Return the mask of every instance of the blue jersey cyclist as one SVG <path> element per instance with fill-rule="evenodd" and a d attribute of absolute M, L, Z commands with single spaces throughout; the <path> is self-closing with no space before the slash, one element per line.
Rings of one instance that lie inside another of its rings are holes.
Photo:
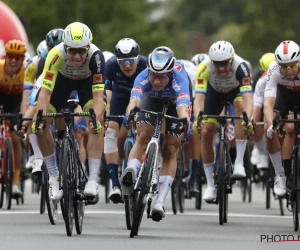
<path fill-rule="evenodd" d="M 167 98 L 175 101 L 168 109 L 167 114 L 173 116 L 181 118 L 187 117 L 189 121 L 190 113 L 190 98 L 189 79 L 183 65 L 180 61 L 176 61 L 173 51 L 167 47 L 157 47 L 149 56 L 147 60 L 147 68 L 137 76 L 131 94 L 130 102 L 125 113 L 129 114 L 131 109 L 136 106 L 140 106 L 140 108 L 156 112 L 161 112 L 163 108 L 163 100 Z M 164 143 L 162 148 L 163 156 L 163 162 L 160 171 L 158 196 L 152 211 L 152 219 L 159 222 L 165 215 L 163 204 L 173 182 L 176 171 L 176 167 L 177 151 L 181 143 L 181 124 L 173 121 L 166 121 Z M 147 114 L 139 113 L 136 120 L 137 128 L 137 136 L 135 144 L 130 153 L 128 162 L 128 166 L 123 173 L 121 178 L 123 195 L 131 195 L 134 181 L 141 166 L 140 160 L 146 149 L 147 145 L 153 134 L 156 117 Z M 124 122 L 127 122 L 125 117 Z"/>
<path fill-rule="evenodd" d="M 146 68 L 146 57 L 140 55 L 140 47 L 133 39 L 125 38 L 119 41 L 115 47 L 115 55 L 107 62 L 105 70 L 105 76 L 106 90 L 108 105 L 106 110 L 109 115 L 123 115 L 125 112 L 130 99 L 130 92 L 132 89 L 136 76 Z M 118 175 L 119 155 L 122 156 L 123 147 L 126 137 L 127 129 L 121 126 L 122 120 L 118 119 L 114 119 L 109 122 L 108 127 L 105 133 L 104 144 L 104 151 L 108 168 L 113 186 L 108 198 L 114 203 L 118 203 L 121 199 L 121 193 Z"/>

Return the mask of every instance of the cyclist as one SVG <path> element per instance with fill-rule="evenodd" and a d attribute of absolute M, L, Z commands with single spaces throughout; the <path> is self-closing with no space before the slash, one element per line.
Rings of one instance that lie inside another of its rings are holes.
<path fill-rule="evenodd" d="M 173 51 L 170 48 L 162 46 L 154 49 L 147 59 L 147 68 L 140 73 L 135 80 L 133 88 L 131 92 L 131 98 L 126 111 L 126 115 L 123 121 L 124 127 L 130 110 L 136 106 L 140 106 L 143 109 L 149 110 L 160 113 L 163 107 L 162 101 L 166 98 L 174 100 L 174 104 L 169 107 L 167 113 L 169 115 L 182 118 L 187 117 L 189 122 L 191 99 L 190 101 L 189 79 L 184 69 L 184 65 L 180 61 L 176 61 Z M 181 123 L 166 120 L 164 144 L 162 149 L 163 155 L 163 162 L 160 171 L 158 196 L 152 210 L 152 219 L 159 222 L 165 215 L 163 204 L 173 182 L 176 172 L 177 152 L 181 142 Z M 146 149 L 147 145 L 153 134 L 156 117 L 148 114 L 138 113 L 136 122 L 137 126 L 137 136 L 135 144 L 129 155 L 128 166 L 123 173 L 121 178 L 123 195 L 131 195 L 134 181 L 141 166 L 140 160 Z"/>
<path fill-rule="evenodd" d="M 208 58 L 208 55 L 204 53 L 199 53 L 195 55 L 194 55 L 191 60 L 194 64 L 196 66 L 197 66 L 206 58 Z"/>
<path fill-rule="evenodd" d="M 106 92 L 108 101 L 109 113 L 111 115 L 124 115 L 130 99 L 130 92 L 132 89 L 136 76 L 146 68 L 146 57 L 140 55 L 140 46 L 132 39 L 128 38 L 124 38 L 119 41 L 115 47 L 115 56 L 108 61 L 106 65 L 105 74 Z M 127 132 L 126 128 L 122 126 L 122 120 L 118 119 L 111 119 L 106 130 L 104 140 L 104 151 L 108 169 L 113 187 L 109 195 L 109 199 L 114 203 L 118 203 L 121 199 L 121 194 L 120 185 L 118 177 L 119 155 L 121 156 L 123 152 L 123 147 L 126 137 Z"/>
<path fill-rule="evenodd" d="M 268 79 L 267 70 L 270 64 L 275 61 L 275 57 L 274 53 L 266 53 L 261 57 L 260 62 L 260 69 L 264 72 L 255 84 L 256 86 L 254 91 L 253 100 L 253 122 L 257 122 L 261 121 L 262 117 L 262 111 L 264 98 L 264 94 L 267 80 Z M 261 126 L 256 126 L 254 135 L 253 136 L 254 141 L 254 145 L 251 156 L 251 163 L 257 166 L 258 169 L 268 168 L 268 155 L 265 142 L 263 138 L 264 132 L 264 128 Z"/>
<path fill-rule="evenodd" d="M 27 64 L 24 60 L 25 56 L 26 48 L 25 44 L 21 41 L 17 40 L 12 40 L 5 44 L 5 50 L 6 54 L 5 59 L 0 60 L 0 103 L 4 108 L 4 112 L 7 112 L 16 114 L 20 112 L 20 107 L 22 99 L 22 95 L 24 82 L 24 66 Z M 12 141 L 13 153 L 15 166 L 15 171 L 13 176 L 13 180 L 12 191 L 13 195 L 20 195 L 21 192 L 18 186 L 19 184 L 20 171 L 21 167 L 22 151 L 21 146 L 20 139 L 14 132 L 10 133 Z M 18 117 L 12 117 L 10 123 L 10 131 L 14 131 L 13 127 L 17 122 Z"/>
<path fill-rule="evenodd" d="M 228 99 L 234 106 L 235 112 L 238 116 L 245 110 L 248 116 L 251 117 L 252 111 L 252 89 L 249 69 L 243 59 L 236 54 L 233 47 L 228 41 L 217 41 L 210 46 L 209 53 L 209 58 L 201 62 L 197 70 L 197 80 L 195 84 L 196 94 L 194 105 L 194 114 L 196 118 L 202 109 L 206 115 L 219 115 L 222 111 L 224 105 L 224 101 Z M 214 200 L 216 196 L 216 191 L 214 186 L 213 171 L 214 160 L 213 137 L 217 122 L 215 119 L 209 119 L 202 125 L 202 139 L 201 152 L 204 169 L 207 181 L 207 187 L 202 198 L 206 201 Z M 243 161 L 247 140 L 242 127 L 241 123 L 236 123 L 236 149 L 237 153 L 233 175 L 233 178 L 242 178 L 246 177 Z M 254 127 L 249 126 L 249 130 Z"/>
<path fill-rule="evenodd" d="M 281 153 L 281 146 L 275 132 L 272 128 L 272 122 L 274 115 L 273 111 L 277 110 L 283 118 L 287 115 L 289 110 L 292 110 L 294 106 L 300 106 L 299 95 L 300 87 L 300 70 L 299 72 L 300 48 L 294 41 L 287 40 L 282 42 L 275 50 L 275 62 L 271 63 L 268 69 L 267 76 L 267 82 L 264 95 L 264 111 L 265 129 L 267 132 L 266 143 L 270 158 L 275 170 L 274 191 L 276 195 L 281 196 L 286 195 L 286 179 L 290 182 L 291 174 L 291 156 L 293 148 L 293 133 L 287 133 L 284 140 L 285 145 Z M 282 163 L 282 157 L 284 164 L 284 169 Z"/>
<path fill-rule="evenodd" d="M 98 192 L 97 178 L 101 162 L 103 143 L 102 125 L 105 108 L 104 85 L 104 75 L 105 63 L 103 53 L 92 42 L 92 34 L 89 28 L 84 24 L 79 22 L 75 22 L 68 25 L 64 31 L 63 36 L 63 42 L 54 47 L 49 53 L 47 57 L 42 75 L 42 84 L 37 99 L 37 110 L 42 108 L 44 112 L 61 110 L 68 99 L 70 94 L 73 90 L 77 90 L 80 104 L 86 112 L 92 104 L 96 113 L 97 125 L 95 128 L 90 122 L 90 130 L 87 147 L 89 154 L 88 162 L 89 164 L 89 178 L 84 190 L 85 196 L 96 196 Z M 48 127 L 53 119 L 49 118 L 40 124 L 35 124 L 36 116 L 32 125 L 32 131 L 44 136 L 37 136 L 39 146 L 41 151 L 50 176 L 49 185 L 49 196 L 55 200 L 60 200 L 64 193 L 59 188 L 58 178 L 59 174 L 54 153 L 54 143 Z M 26 131 L 26 126 L 22 126 L 22 132 Z M 87 122 L 91 119 L 87 117 Z"/>
<path fill-rule="evenodd" d="M 26 116 L 32 116 L 34 113 L 34 106 L 36 95 L 41 85 L 41 81 L 39 85 L 35 84 L 37 80 L 41 74 L 45 63 L 45 60 L 50 50 L 57 45 L 62 42 L 63 29 L 53 29 L 46 34 L 45 40 L 40 43 L 37 48 L 38 55 L 32 58 L 26 67 L 25 74 L 24 84 L 29 87 L 25 90 L 24 88 L 23 101 L 22 99 L 23 110 L 28 106 L 26 113 Z M 28 133 L 34 155 L 30 156 L 26 165 L 27 169 L 32 167 L 32 173 L 37 173 L 42 171 L 41 166 L 42 168 L 43 160 L 42 154 L 37 144 L 36 134 L 32 133 L 30 127 Z M 29 122 L 25 123 L 28 127 Z M 21 112 L 24 114 L 26 112 Z"/>

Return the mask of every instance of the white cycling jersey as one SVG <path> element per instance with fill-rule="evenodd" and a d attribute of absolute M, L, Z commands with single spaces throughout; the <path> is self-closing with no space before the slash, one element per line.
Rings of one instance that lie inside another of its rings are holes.
<path fill-rule="evenodd" d="M 183 63 L 185 71 L 186 71 L 191 81 L 192 85 L 192 94 L 194 98 L 195 96 L 195 88 L 194 84 L 196 80 L 196 74 L 197 66 L 194 65 L 191 61 L 185 60 L 179 60 Z"/>
<path fill-rule="evenodd" d="M 264 98 L 264 94 L 266 86 L 268 75 L 267 77 L 267 72 L 268 71 L 264 72 L 257 82 L 256 85 L 254 94 L 253 99 L 253 105 L 259 107 L 263 107 Z"/>
<path fill-rule="evenodd" d="M 276 62 L 272 62 L 269 67 L 267 73 L 267 81 L 265 90 L 264 95 L 265 99 L 267 97 L 272 97 L 276 98 L 277 90 L 277 86 L 278 84 L 283 86 L 293 91 L 300 91 L 300 70 L 297 77 L 297 79 L 293 80 L 288 80 L 282 75 L 280 71 L 280 67 Z"/>

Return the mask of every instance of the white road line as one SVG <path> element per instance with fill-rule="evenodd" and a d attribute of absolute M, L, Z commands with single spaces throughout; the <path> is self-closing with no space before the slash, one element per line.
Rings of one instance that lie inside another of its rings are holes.
<path fill-rule="evenodd" d="M 251 218 L 261 218 L 280 219 L 292 219 L 292 216 L 286 216 L 266 215 L 246 214 L 229 213 L 228 216 L 230 217 Z M 17 215 L 36 214 L 40 214 L 39 211 L 29 210 L 31 211 L 0 211 L 0 216 L 3 215 Z M 186 212 L 181 214 L 177 214 L 176 216 L 213 216 L 215 217 L 220 215 L 217 213 L 208 213 L 190 212 Z M 110 215 L 124 214 L 124 211 L 108 211 L 102 210 L 104 211 L 85 211 L 85 214 L 112 214 Z M 165 213 L 168 215 L 173 215 L 173 213 L 169 212 Z M 58 211 L 59 214 L 62 211 Z"/>

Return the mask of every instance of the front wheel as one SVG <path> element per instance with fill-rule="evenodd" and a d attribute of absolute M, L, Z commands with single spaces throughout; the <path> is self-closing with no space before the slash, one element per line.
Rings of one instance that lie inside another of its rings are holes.
<path fill-rule="evenodd" d="M 7 138 L 5 141 L 4 162 L 5 160 L 5 183 L 6 201 L 7 209 L 9 210 L 11 209 L 12 193 L 12 188 L 13 170 L 13 162 L 12 147 L 12 143 L 10 138 Z"/>

